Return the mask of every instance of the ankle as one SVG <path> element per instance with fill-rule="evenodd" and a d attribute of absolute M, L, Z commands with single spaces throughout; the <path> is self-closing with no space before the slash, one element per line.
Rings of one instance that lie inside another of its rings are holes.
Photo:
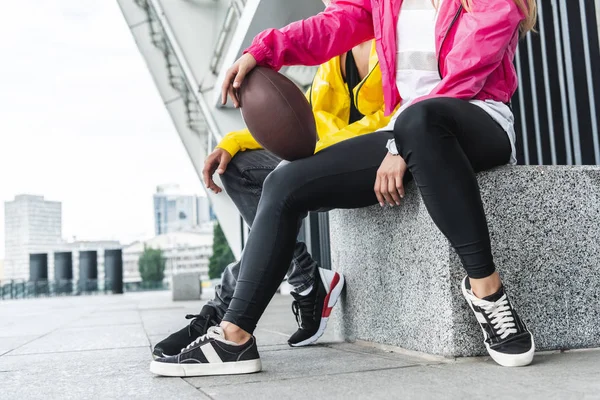
<path fill-rule="evenodd" d="M 244 330 L 238 326 L 226 321 L 221 321 L 220 326 L 223 330 L 226 340 L 231 341 L 239 345 L 246 343 L 252 336 L 252 335 Z"/>
<path fill-rule="evenodd" d="M 469 278 L 471 286 L 472 291 L 475 296 L 481 299 L 485 297 L 489 296 L 497 292 L 502 286 L 502 282 L 497 272 L 494 272 L 493 274 L 485 278 L 477 279 Z"/>

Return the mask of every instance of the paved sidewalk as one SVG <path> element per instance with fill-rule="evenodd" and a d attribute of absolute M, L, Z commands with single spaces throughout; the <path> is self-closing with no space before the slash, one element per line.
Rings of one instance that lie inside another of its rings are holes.
<path fill-rule="evenodd" d="M 276 296 L 256 331 L 264 369 L 262 373 L 240 376 L 196 378 L 165 378 L 153 376 L 148 370 L 151 359 L 150 346 L 185 324 L 184 314 L 198 312 L 203 302 L 171 302 L 169 292 L 148 292 L 118 296 L 70 297 L 0 302 L 0 399 L 282 399 L 323 399 L 470 398 L 507 399 L 514 398 L 541 399 L 600 398 L 600 351 L 578 351 L 537 355 L 533 366 L 514 369 L 498 367 L 488 359 L 473 359 L 453 360 L 418 357 L 364 345 L 335 342 L 331 331 L 321 340 L 321 344 L 304 348 L 290 349 L 285 340 L 296 329 L 288 296 Z"/>

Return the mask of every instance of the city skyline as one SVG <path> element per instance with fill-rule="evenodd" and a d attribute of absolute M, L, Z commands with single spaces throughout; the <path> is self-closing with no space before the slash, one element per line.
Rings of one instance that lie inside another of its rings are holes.
<path fill-rule="evenodd" d="M 175 181 L 188 193 L 204 196 L 201 184 L 155 88 L 147 69 L 123 20 L 116 2 L 69 0 L 58 2 L 45 2 L 41 0 L 26 0 L 7 3 L 0 21 L 0 34 L 11 39 L 0 43 L 0 51 L 12 62 L 0 64 L 0 84 L 3 88 L 3 95 L 0 99 L 0 168 L 3 172 L 0 182 L 0 203 L 10 201 L 20 194 L 40 195 L 63 204 L 63 238 L 82 240 L 114 239 L 126 243 L 154 236 L 152 193 L 158 184 Z M 0 213 L 0 259 L 5 257 L 4 240 L 4 209 Z"/>

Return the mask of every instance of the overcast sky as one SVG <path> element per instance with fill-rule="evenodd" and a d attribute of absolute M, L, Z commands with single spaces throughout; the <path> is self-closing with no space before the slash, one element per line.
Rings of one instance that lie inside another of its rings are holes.
<path fill-rule="evenodd" d="M 61 201 L 63 205 L 63 236 L 69 239 L 74 236 L 83 240 L 116 239 L 125 242 L 153 235 L 152 195 L 157 184 L 178 183 L 188 192 L 200 194 L 202 189 L 195 172 L 127 27 L 116 2 L 111 0 L 1 0 L 2 10 L 0 17 L 0 155 L 0 258 L 4 257 L 4 202 L 21 193 L 44 195 L 49 200 Z"/>

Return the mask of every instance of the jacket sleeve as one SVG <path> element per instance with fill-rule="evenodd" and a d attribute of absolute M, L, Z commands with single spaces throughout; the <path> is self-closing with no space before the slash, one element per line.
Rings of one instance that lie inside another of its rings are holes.
<path fill-rule="evenodd" d="M 382 109 L 371 115 L 365 116 L 361 119 L 329 135 L 324 136 L 317 144 L 315 152 L 319 152 L 325 148 L 345 140 L 355 137 L 374 132 L 384 127 L 389 123 L 391 116 L 385 116 L 385 105 L 382 105 Z"/>
<path fill-rule="evenodd" d="M 421 97 L 414 100 L 413 104 L 426 99 L 443 96 L 453 97 L 467 100 L 471 99 L 481 91 L 488 77 L 501 63 L 511 42 L 518 33 L 519 24 L 523 17 L 513 0 L 479 0 L 472 3 L 472 8 L 471 12 L 465 12 L 460 23 L 464 28 L 458 31 L 452 48 L 445 58 L 445 76 L 430 94 Z"/>
<path fill-rule="evenodd" d="M 244 130 L 235 131 L 228 133 L 220 142 L 216 147 L 226 150 L 232 157 L 240 151 L 262 149 L 262 146 L 253 138 L 248 129 L 242 129 Z"/>
<path fill-rule="evenodd" d="M 255 37 L 251 46 L 243 53 L 250 53 L 256 60 L 259 65 L 265 66 L 278 70 L 285 65 L 318 65 L 349 50 L 355 46 L 374 37 L 370 0 L 337 0 L 328 6 L 325 11 L 305 20 L 294 22 L 280 29 L 269 29 L 262 32 Z"/>

